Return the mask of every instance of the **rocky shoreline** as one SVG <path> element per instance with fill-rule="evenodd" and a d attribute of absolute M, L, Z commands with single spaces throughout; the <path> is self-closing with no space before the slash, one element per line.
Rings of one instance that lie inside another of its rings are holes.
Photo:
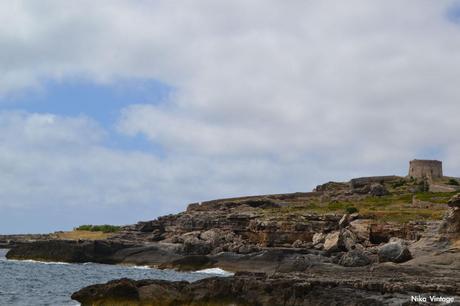
<path fill-rule="evenodd" d="M 377 214 L 372 214 L 376 207 L 383 207 L 388 210 L 389 205 L 401 202 L 400 212 L 408 205 L 421 205 L 415 197 L 419 183 L 396 177 L 381 177 L 380 183 L 374 178 L 353 179 L 351 183 L 329 183 L 318 186 L 314 192 L 259 196 L 227 199 L 190 204 L 184 212 L 124 227 L 122 231 L 104 240 L 86 241 L 57 240 L 53 239 L 16 244 L 7 254 L 7 258 L 73 262 L 93 262 L 113 264 L 131 264 L 190 271 L 216 267 L 237 273 L 234 277 L 206 279 L 192 284 L 180 282 L 116 280 L 105 284 L 91 286 L 74 293 L 73 298 L 85 305 L 318 305 L 379 305 L 408 303 L 411 295 L 430 294 L 460 296 L 460 235 L 459 196 L 435 194 L 427 201 L 437 215 L 440 210 L 447 215 L 443 220 L 411 220 L 404 222 L 396 222 L 379 219 Z M 371 208 L 366 211 L 343 213 L 342 204 L 357 203 L 357 207 Z"/>

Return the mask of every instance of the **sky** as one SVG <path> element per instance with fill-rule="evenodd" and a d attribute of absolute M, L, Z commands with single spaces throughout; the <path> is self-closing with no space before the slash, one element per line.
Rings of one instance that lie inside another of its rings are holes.
<path fill-rule="evenodd" d="M 129 224 L 184 210 L 188 203 L 233 196 L 308 191 L 327 181 L 345 181 L 357 176 L 407 174 L 409 159 L 443 159 L 445 175 L 460 176 L 460 119 L 460 1 L 446 0 L 359 0 L 341 1 L 211 0 L 95 1 L 12 0 L 0 2 L 0 207 L 0 233 L 34 233 L 67 230 L 82 224 Z"/>

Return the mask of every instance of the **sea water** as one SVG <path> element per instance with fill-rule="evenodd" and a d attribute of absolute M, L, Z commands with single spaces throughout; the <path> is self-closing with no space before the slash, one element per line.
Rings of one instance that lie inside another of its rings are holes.
<path fill-rule="evenodd" d="M 88 285 L 99 283 L 104 283 L 110 280 L 121 278 L 142 279 L 159 279 L 175 281 L 184 280 L 190 282 L 213 276 L 227 276 L 231 274 L 219 269 L 212 269 L 189 273 L 183 273 L 170 270 L 161 270 L 145 267 L 140 267 L 89 263 L 79 264 L 57 263 L 48 263 L 26 260 L 27 261 L 7 260 L 5 256 L 7 250 L 0 249 L 0 305 L 25 305 L 29 306 L 50 305 L 80 305 L 75 301 L 69 299 L 72 293 Z"/>

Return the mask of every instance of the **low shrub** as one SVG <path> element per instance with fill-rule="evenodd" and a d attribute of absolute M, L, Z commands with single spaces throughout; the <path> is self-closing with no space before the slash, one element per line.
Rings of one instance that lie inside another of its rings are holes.
<path fill-rule="evenodd" d="M 345 210 L 348 214 L 351 214 L 359 212 L 358 208 L 357 208 L 353 206 L 348 206 L 350 207 L 346 207 Z"/>
<path fill-rule="evenodd" d="M 458 186 L 460 185 L 458 181 L 455 179 L 451 178 L 451 180 L 450 178 L 447 184 L 450 185 Z"/>
<path fill-rule="evenodd" d="M 395 188 L 401 187 L 405 185 L 406 185 L 406 181 L 403 179 L 401 179 L 392 183 L 392 187 Z"/>

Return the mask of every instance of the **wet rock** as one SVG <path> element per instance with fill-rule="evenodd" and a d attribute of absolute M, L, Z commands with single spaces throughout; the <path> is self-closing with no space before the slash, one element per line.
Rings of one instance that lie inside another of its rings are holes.
<path fill-rule="evenodd" d="M 378 254 L 379 262 L 389 262 L 400 263 L 405 262 L 413 258 L 406 244 L 401 241 L 397 241 L 395 242 L 391 242 L 386 244 L 379 248 Z"/>

